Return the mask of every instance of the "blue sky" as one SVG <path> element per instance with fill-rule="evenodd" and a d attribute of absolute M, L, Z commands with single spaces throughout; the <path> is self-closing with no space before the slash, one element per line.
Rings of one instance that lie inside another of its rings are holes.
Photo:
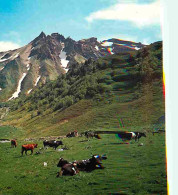
<path fill-rule="evenodd" d="M 151 43 L 162 39 L 161 36 L 161 26 L 159 20 L 159 1 L 149 0 L 0 0 L 0 50 L 1 52 L 4 46 L 8 47 L 8 44 L 13 44 L 23 46 L 31 41 L 43 31 L 47 34 L 55 32 L 62 34 L 66 37 L 70 36 L 73 39 L 78 40 L 95 36 L 100 40 L 111 38 L 117 38 L 135 41 L 145 43 Z"/>

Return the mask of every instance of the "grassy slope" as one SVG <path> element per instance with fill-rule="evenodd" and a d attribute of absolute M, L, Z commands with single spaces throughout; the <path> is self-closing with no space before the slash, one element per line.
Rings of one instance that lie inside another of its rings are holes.
<path fill-rule="evenodd" d="M 28 112 L 23 110 L 23 109 L 12 112 L 8 117 L 3 123 L 5 125 L 14 125 L 23 129 L 26 136 L 31 137 L 49 136 L 51 135 L 55 136 L 64 135 L 70 131 L 77 129 L 80 132 L 88 130 L 102 130 L 103 128 L 107 128 L 111 130 L 115 129 L 130 130 L 151 131 L 155 130 L 149 126 L 157 122 L 158 118 L 164 115 L 164 101 L 162 93 L 162 88 L 160 82 L 157 81 L 151 84 L 146 84 L 142 89 L 144 95 L 138 99 L 130 101 L 136 93 L 132 93 L 120 94 L 119 96 L 117 90 L 112 98 L 107 99 L 107 98 L 99 102 L 94 101 L 90 100 L 82 100 L 61 112 L 57 111 L 51 113 L 49 109 L 41 115 L 31 118 L 35 111 Z M 121 117 L 124 123 L 124 128 L 119 123 Z M 126 101 L 128 98 L 129 102 Z"/>
<path fill-rule="evenodd" d="M 22 157 L 20 153 L 21 147 L 19 146 L 25 142 L 18 140 L 18 148 L 10 148 L 10 143 L 0 143 L 0 151 L 1 155 L 0 162 L 0 194 L 83 194 L 112 194 L 116 193 L 125 194 L 166 194 L 166 174 L 164 134 L 154 135 L 148 133 L 147 137 L 140 140 L 144 145 L 142 147 L 138 147 L 138 143 L 133 142 L 130 144 L 118 144 L 122 141 L 113 135 L 103 135 L 101 140 L 94 139 L 87 142 L 80 142 L 86 139 L 84 138 L 68 138 L 63 139 L 64 144 L 71 149 L 60 152 L 50 148 L 47 150 L 42 150 L 43 153 L 39 155 L 30 155 Z M 97 154 L 95 153 L 106 154 L 109 158 L 102 163 L 106 167 L 105 170 L 96 170 L 90 173 L 81 172 L 77 175 L 72 177 L 64 177 L 56 178 L 56 173 L 60 170 L 56 166 L 59 158 L 62 157 L 71 161 L 78 159 L 85 159 L 89 158 L 91 154 Z M 1 136 L 4 138 L 13 133 L 19 134 L 19 131 L 10 127 L 0 127 Z M 42 147 L 42 141 L 36 141 L 39 145 L 39 147 Z M 42 162 L 47 162 L 48 166 L 44 167 Z M 35 149 L 36 152 L 39 149 Z"/>

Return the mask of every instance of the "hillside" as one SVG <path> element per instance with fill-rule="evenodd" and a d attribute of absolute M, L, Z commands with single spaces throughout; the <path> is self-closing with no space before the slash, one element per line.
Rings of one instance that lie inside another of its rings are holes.
<path fill-rule="evenodd" d="M 27 97 L 22 97 L 10 102 L 11 111 L 7 117 L 3 121 L 3 125 L 13 125 L 17 127 L 21 127 L 24 134 L 24 136 L 35 137 L 54 135 L 64 135 L 68 132 L 76 129 L 80 132 L 88 130 L 115 129 L 130 130 L 153 131 L 155 124 L 164 113 L 164 101 L 162 85 L 162 42 L 157 42 L 138 51 L 124 52 L 99 59 L 95 61 L 90 59 L 82 64 L 75 64 L 66 74 L 59 77 L 55 80 L 39 87 Z M 119 124 L 121 119 L 125 124 Z"/>
<path fill-rule="evenodd" d="M 165 144 L 165 134 L 163 130 L 158 133 L 158 129 L 164 129 L 165 102 L 164 98 L 162 82 L 162 43 L 158 42 L 137 51 L 123 52 L 95 60 L 88 59 L 84 64 L 76 64 L 64 75 L 60 76 L 55 80 L 39 86 L 27 96 L 20 96 L 19 98 L 0 104 L 0 114 L 2 118 L 0 127 L 1 139 L 10 139 L 15 138 L 18 143 L 17 148 L 11 148 L 9 143 L 1 143 L 0 151 L 1 155 L 0 164 L 1 168 L 0 187 L 0 193 L 5 194 L 87 194 L 167 194 L 167 182 Z M 137 131 L 146 133 L 146 137 L 142 137 L 138 143 L 132 140 L 127 144 L 120 139 L 118 135 L 106 134 L 100 134 L 101 139 L 88 139 L 84 136 L 80 137 L 68 138 L 64 137 L 60 138 L 64 145 L 55 150 L 51 148 L 43 149 L 43 139 L 53 139 L 77 129 L 80 133 L 88 130 L 109 131 Z M 71 162 L 75 160 L 82 160 L 90 158 L 94 154 L 105 154 L 108 158 L 101 164 L 106 168 L 87 172 L 80 171 L 79 174 L 72 176 L 61 176 L 56 179 L 56 174 L 60 170 L 56 165 L 61 157 Z M 33 155 L 21 156 L 21 144 L 36 143 L 39 145 L 35 150 Z M 68 150 L 62 150 L 63 146 L 68 148 Z M 152 134 L 153 130 L 157 132 L 155 135 Z M 48 166 L 43 166 L 45 161 Z"/>
<path fill-rule="evenodd" d="M 94 36 L 88 39 L 84 39 L 77 41 L 70 38 L 71 37 L 66 38 L 62 35 L 57 33 L 53 33 L 50 35 L 46 35 L 43 31 L 39 36 L 26 45 L 18 49 L 4 52 L 0 52 L 0 101 L 8 101 L 16 98 L 22 95 L 27 95 L 31 93 L 36 87 L 49 81 L 57 79 L 58 76 L 64 74 L 75 64 L 79 64 L 84 62 L 90 58 L 95 60 L 101 57 L 106 56 L 123 51 L 130 51 L 135 50 L 144 46 L 143 44 L 120 40 L 119 44 L 115 44 L 115 42 L 105 41 L 100 43 Z"/>

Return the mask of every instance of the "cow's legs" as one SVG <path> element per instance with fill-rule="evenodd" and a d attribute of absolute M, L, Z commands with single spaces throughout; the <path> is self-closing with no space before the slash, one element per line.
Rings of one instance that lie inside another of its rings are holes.
<path fill-rule="evenodd" d="M 59 173 L 59 176 L 62 176 L 63 175 L 63 171 L 62 169 Z"/>
<path fill-rule="evenodd" d="M 58 172 L 56 177 L 62 176 L 63 175 L 63 171 L 61 170 L 62 171 Z"/>
<path fill-rule="evenodd" d="M 31 156 L 33 154 L 33 150 L 31 148 Z"/>

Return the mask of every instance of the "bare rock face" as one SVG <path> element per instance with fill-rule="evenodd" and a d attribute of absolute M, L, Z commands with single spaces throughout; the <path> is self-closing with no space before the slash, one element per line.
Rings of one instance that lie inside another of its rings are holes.
<path fill-rule="evenodd" d="M 57 78 L 60 74 L 64 74 L 71 68 L 76 64 L 84 63 L 86 59 L 87 60 L 91 58 L 95 60 L 96 59 L 105 56 L 124 51 L 139 49 L 143 47 L 142 43 L 137 43 L 115 39 L 111 39 L 100 42 L 94 36 L 88 39 L 84 39 L 77 41 L 70 38 L 71 37 L 66 38 L 62 35 L 57 33 L 53 33 L 50 35 L 46 35 L 42 31 L 41 34 L 28 44 L 18 49 L 11 51 L 4 52 L 0 52 L 0 101 L 5 101 L 10 100 L 17 97 L 21 94 L 29 94 L 38 86 L 45 83 L 49 80 L 53 80 Z"/>

